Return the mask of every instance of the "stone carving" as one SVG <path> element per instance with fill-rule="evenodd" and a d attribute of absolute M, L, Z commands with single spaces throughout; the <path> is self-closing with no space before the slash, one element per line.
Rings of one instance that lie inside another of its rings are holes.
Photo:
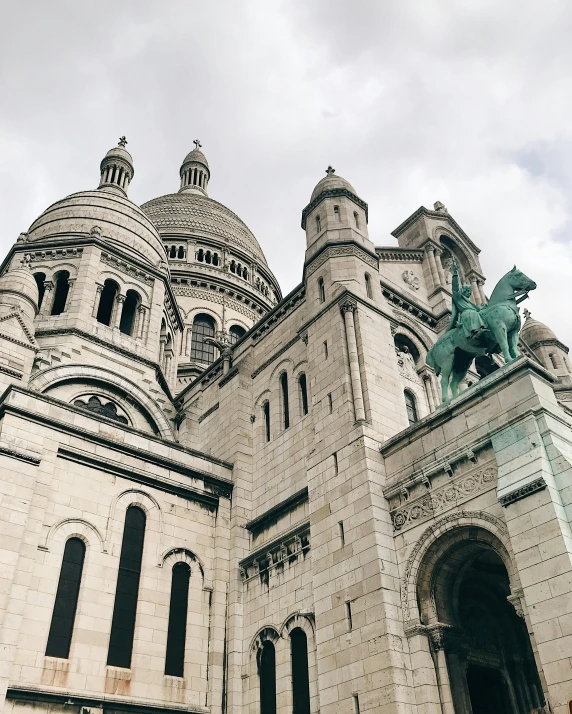
<path fill-rule="evenodd" d="M 523 607 L 522 605 L 523 591 L 522 589 L 516 589 L 511 595 L 507 596 L 507 600 L 514 608 L 516 613 L 520 618 L 524 619 L 525 617 Z"/>
<path fill-rule="evenodd" d="M 270 572 L 274 570 L 282 571 L 286 563 L 293 564 L 301 556 L 305 557 L 310 549 L 310 532 L 309 523 L 304 523 L 278 539 L 274 540 L 239 563 L 240 578 L 246 582 L 258 576 L 262 584 L 268 585 Z"/>
<path fill-rule="evenodd" d="M 434 369 L 437 376 L 441 375 L 442 402 L 446 403 L 458 395 L 460 382 L 464 379 L 475 356 L 501 352 L 507 364 L 518 357 L 517 343 L 521 324 L 518 304 L 527 297 L 530 290 L 536 289 L 536 283 L 515 267 L 505 274 L 497 284 L 487 305 L 479 308 L 467 299 L 468 288 L 464 293 L 456 272 L 453 277 L 453 298 L 460 324 L 445 332 L 427 354 L 426 363 Z M 455 311 L 452 317 L 452 325 L 456 325 Z"/>
<path fill-rule="evenodd" d="M 218 293 L 177 285 L 173 285 L 173 291 L 176 295 L 192 297 L 218 303 L 222 305 L 224 301 L 226 306 L 230 307 L 254 322 L 261 318 L 238 301 Z M 262 310 L 256 307 L 258 313 L 262 313 Z"/>
<path fill-rule="evenodd" d="M 538 491 L 546 489 L 546 483 L 542 477 L 541 477 L 507 494 L 502 496 L 499 500 L 502 506 L 506 508 L 509 505 Z"/>
<path fill-rule="evenodd" d="M 420 379 L 417 373 L 415 363 L 413 356 L 406 345 L 400 347 L 396 347 L 398 366 L 398 370 L 401 376 L 420 384 Z"/>
<path fill-rule="evenodd" d="M 325 262 L 331 258 L 350 256 L 359 258 L 365 263 L 374 269 L 378 269 L 378 260 L 369 253 L 358 246 L 351 245 L 345 246 L 331 246 L 327 248 L 306 266 L 306 272 L 308 276 L 312 274 L 322 266 Z"/>
<path fill-rule="evenodd" d="M 479 471 L 470 473 L 451 481 L 440 488 L 432 489 L 430 494 L 424 495 L 414 499 L 408 499 L 406 504 L 399 507 L 391 513 L 392 520 L 395 531 L 414 525 L 421 521 L 428 519 L 445 510 L 452 508 L 473 497 L 475 494 L 495 486 L 497 474 L 494 467 L 490 466 Z"/>
<path fill-rule="evenodd" d="M 414 291 L 418 291 L 420 288 L 420 281 L 413 271 L 409 270 L 405 270 L 402 274 L 402 280 L 406 283 L 410 290 Z"/>
<path fill-rule="evenodd" d="M 104 403 L 99 396 L 93 395 L 86 400 L 85 399 L 76 399 L 74 402 L 74 406 L 87 410 L 94 413 L 124 424 L 128 424 L 129 422 L 127 418 L 118 412 L 118 408 L 116 404 L 110 401 Z"/>

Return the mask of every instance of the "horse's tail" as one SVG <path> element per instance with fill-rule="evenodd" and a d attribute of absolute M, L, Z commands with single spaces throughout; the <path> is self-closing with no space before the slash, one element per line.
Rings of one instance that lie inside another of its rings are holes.
<path fill-rule="evenodd" d="M 427 354 L 426 358 L 426 362 L 430 367 L 434 369 L 436 375 L 439 376 L 441 372 L 440 366 L 438 364 L 435 360 L 433 353 L 433 348 L 431 348 Z"/>

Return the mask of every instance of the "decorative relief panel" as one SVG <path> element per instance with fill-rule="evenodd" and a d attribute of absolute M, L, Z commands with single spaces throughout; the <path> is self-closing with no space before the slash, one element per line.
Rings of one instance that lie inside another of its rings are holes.
<path fill-rule="evenodd" d="M 284 569 L 285 565 L 295 563 L 300 557 L 304 558 L 310 550 L 310 527 L 307 521 L 281 537 L 274 540 L 244 559 L 239 565 L 241 578 L 245 583 L 259 577 L 261 584 L 268 585 L 271 572 L 275 571 L 280 572 Z"/>
<path fill-rule="evenodd" d="M 413 291 L 418 291 L 420 288 L 420 281 L 413 271 L 409 270 L 405 270 L 402 274 L 402 278 L 408 287 Z"/>
<path fill-rule="evenodd" d="M 246 317 L 254 323 L 259 319 L 259 315 L 257 315 L 242 304 L 226 295 L 217 292 L 197 289 L 174 284 L 173 291 L 175 295 L 191 297 L 210 302 L 214 302 L 222 305 L 223 303 Z M 256 305 L 255 308 L 259 314 L 263 314 L 263 310 Z"/>
<path fill-rule="evenodd" d="M 496 469 L 492 464 L 478 470 L 474 470 L 457 478 L 451 478 L 450 482 L 436 489 L 430 489 L 427 494 L 411 500 L 391 511 L 391 517 L 395 531 L 406 529 L 432 518 L 441 513 L 469 500 L 479 493 L 496 487 L 497 479 Z"/>
<path fill-rule="evenodd" d="M 329 246 L 319 255 L 315 259 L 310 261 L 306 268 L 307 277 L 311 275 L 327 261 L 331 258 L 344 257 L 349 256 L 356 257 L 362 260 L 371 267 L 376 270 L 378 269 L 378 260 L 366 251 L 355 245 L 336 246 L 335 247 Z"/>

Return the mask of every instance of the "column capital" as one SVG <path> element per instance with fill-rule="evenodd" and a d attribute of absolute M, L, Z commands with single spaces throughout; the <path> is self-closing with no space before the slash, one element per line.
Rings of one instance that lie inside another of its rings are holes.
<path fill-rule="evenodd" d="M 355 312 L 357 309 L 357 300 L 349 297 L 345 299 L 340 304 L 340 309 L 343 315 L 347 312 Z"/>
<path fill-rule="evenodd" d="M 423 249 L 427 253 L 434 253 L 435 251 L 435 246 L 431 243 L 426 243 Z"/>
<path fill-rule="evenodd" d="M 435 651 L 444 650 L 446 645 L 448 644 L 450 635 L 453 629 L 451 625 L 441 623 L 437 623 L 427 627 L 431 643 Z"/>
<path fill-rule="evenodd" d="M 43 286 L 45 290 L 49 291 L 49 290 L 53 289 L 54 285 L 52 281 L 50 280 L 48 280 L 43 282 Z"/>
<path fill-rule="evenodd" d="M 127 296 L 119 294 L 116 296 L 116 300 L 118 304 L 121 304 L 125 302 Z"/>
<path fill-rule="evenodd" d="M 520 618 L 524 619 L 525 617 L 523 608 L 522 604 L 523 590 L 519 588 L 514 590 L 514 591 L 511 595 L 507 596 L 507 601 L 513 606 L 516 613 Z"/>

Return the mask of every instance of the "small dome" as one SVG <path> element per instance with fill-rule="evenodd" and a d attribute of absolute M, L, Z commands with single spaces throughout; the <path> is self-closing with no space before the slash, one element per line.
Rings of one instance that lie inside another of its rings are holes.
<path fill-rule="evenodd" d="M 205 156 L 200 149 L 196 148 L 189 152 L 186 156 L 183 162 L 183 167 L 187 163 L 192 162 L 199 163 L 203 165 L 208 168 L 209 168 L 208 162 Z"/>
<path fill-rule="evenodd" d="M 543 323 L 531 317 L 531 313 L 525 310 L 525 322 L 520 334 L 521 338 L 529 345 L 531 346 L 539 343 L 551 341 L 559 341 L 553 331 Z"/>
<path fill-rule="evenodd" d="M 318 182 L 313 191 L 311 196 L 310 203 L 316 199 L 320 194 L 327 190 L 336 189 L 346 189 L 355 195 L 357 195 L 353 186 L 345 179 L 335 174 L 331 166 L 330 165 L 326 171 L 327 175 Z"/>
<path fill-rule="evenodd" d="M 120 158 L 131 164 L 133 163 L 133 159 L 131 155 L 122 145 L 118 145 L 109 150 L 104 157 L 114 157 Z"/>
<path fill-rule="evenodd" d="M 6 272 L 0 279 L 0 303 L 2 300 L 1 293 L 15 293 L 23 296 L 33 303 L 35 308 L 37 308 L 39 297 L 38 287 L 35 279 L 29 268 L 22 266 Z"/>

